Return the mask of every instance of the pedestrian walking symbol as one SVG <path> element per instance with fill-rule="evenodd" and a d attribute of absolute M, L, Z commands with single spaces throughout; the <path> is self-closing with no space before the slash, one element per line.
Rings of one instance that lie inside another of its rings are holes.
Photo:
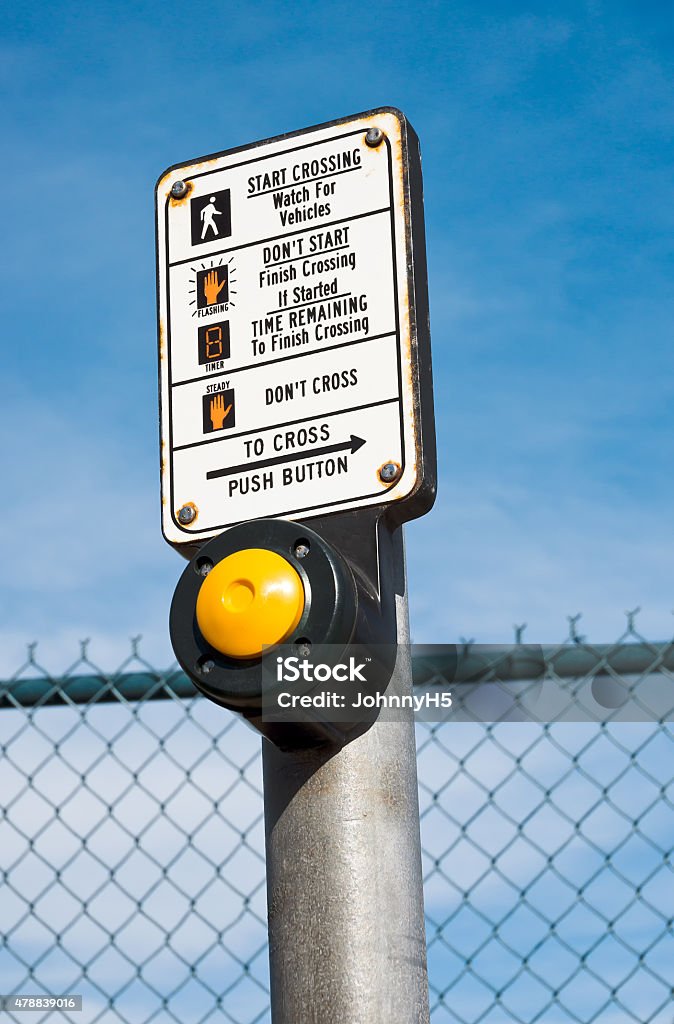
<path fill-rule="evenodd" d="M 192 245 L 201 244 L 231 236 L 231 200 L 230 189 L 207 193 L 205 196 L 198 197 L 191 200 L 191 235 Z"/>
<path fill-rule="evenodd" d="M 233 388 L 228 388 L 218 393 L 204 395 L 202 399 L 203 411 L 203 429 L 204 433 L 235 427 L 235 397 Z"/>

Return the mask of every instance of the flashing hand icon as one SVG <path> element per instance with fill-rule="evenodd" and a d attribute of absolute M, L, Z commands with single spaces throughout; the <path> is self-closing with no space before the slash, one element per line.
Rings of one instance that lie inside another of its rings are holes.
<path fill-rule="evenodd" d="M 225 285 L 225 277 L 220 283 L 218 277 L 218 272 L 214 270 L 207 274 L 203 282 L 203 286 L 207 304 L 212 305 L 216 303 L 219 295 Z"/>

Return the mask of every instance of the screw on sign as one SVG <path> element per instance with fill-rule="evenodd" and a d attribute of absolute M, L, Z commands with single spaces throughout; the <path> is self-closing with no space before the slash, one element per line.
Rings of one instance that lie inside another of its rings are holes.
<path fill-rule="evenodd" d="M 177 180 L 179 181 L 175 181 L 171 187 L 171 196 L 176 199 L 180 199 L 186 195 L 188 191 L 188 188 L 185 182 L 181 180 Z"/>
<path fill-rule="evenodd" d="M 401 467 L 395 463 L 388 462 L 380 469 L 379 474 L 382 480 L 387 483 L 392 483 L 397 479 L 401 471 Z"/>
<path fill-rule="evenodd" d="M 178 518 L 181 523 L 185 525 L 188 525 L 194 521 L 197 515 L 197 510 L 192 504 L 186 504 L 181 507 L 178 513 Z"/>
<path fill-rule="evenodd" d="M 372 127 L 366 132 L 365 139 L 367 145 L 374 148 L 380 145 L 384 138 L 384 135 L 380 128 L 376 127 Z"/>

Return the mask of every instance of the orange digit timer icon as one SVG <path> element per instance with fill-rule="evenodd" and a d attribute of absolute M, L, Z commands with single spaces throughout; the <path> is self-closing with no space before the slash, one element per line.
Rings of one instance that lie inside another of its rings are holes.
<path fill-rule="evenodd" d="M 207 365 L 230 357 L 230 331 L 229 320 L 216 323 L 205 325 L 198 328 L 198 361 L 200 365 Z"/>

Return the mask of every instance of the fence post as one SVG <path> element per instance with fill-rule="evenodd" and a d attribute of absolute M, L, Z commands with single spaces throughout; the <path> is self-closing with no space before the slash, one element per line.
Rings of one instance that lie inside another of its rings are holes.
<path fill-rule="evenodd" d="M 395 716 L 383 713 L 371 729 L 336 752 L 319 749 L 283 752 L 264 739 L 263 756 L 272 1024 L 427 1024 L 429 1017 L 415 741 L 413 713 L 396 711 Z M 412 678 L 402 536 L 395 550 L 395 573 L 401 584 L 395 592 L 399 647 L 394 676 L 398 692 L 411 692 Z"/>

